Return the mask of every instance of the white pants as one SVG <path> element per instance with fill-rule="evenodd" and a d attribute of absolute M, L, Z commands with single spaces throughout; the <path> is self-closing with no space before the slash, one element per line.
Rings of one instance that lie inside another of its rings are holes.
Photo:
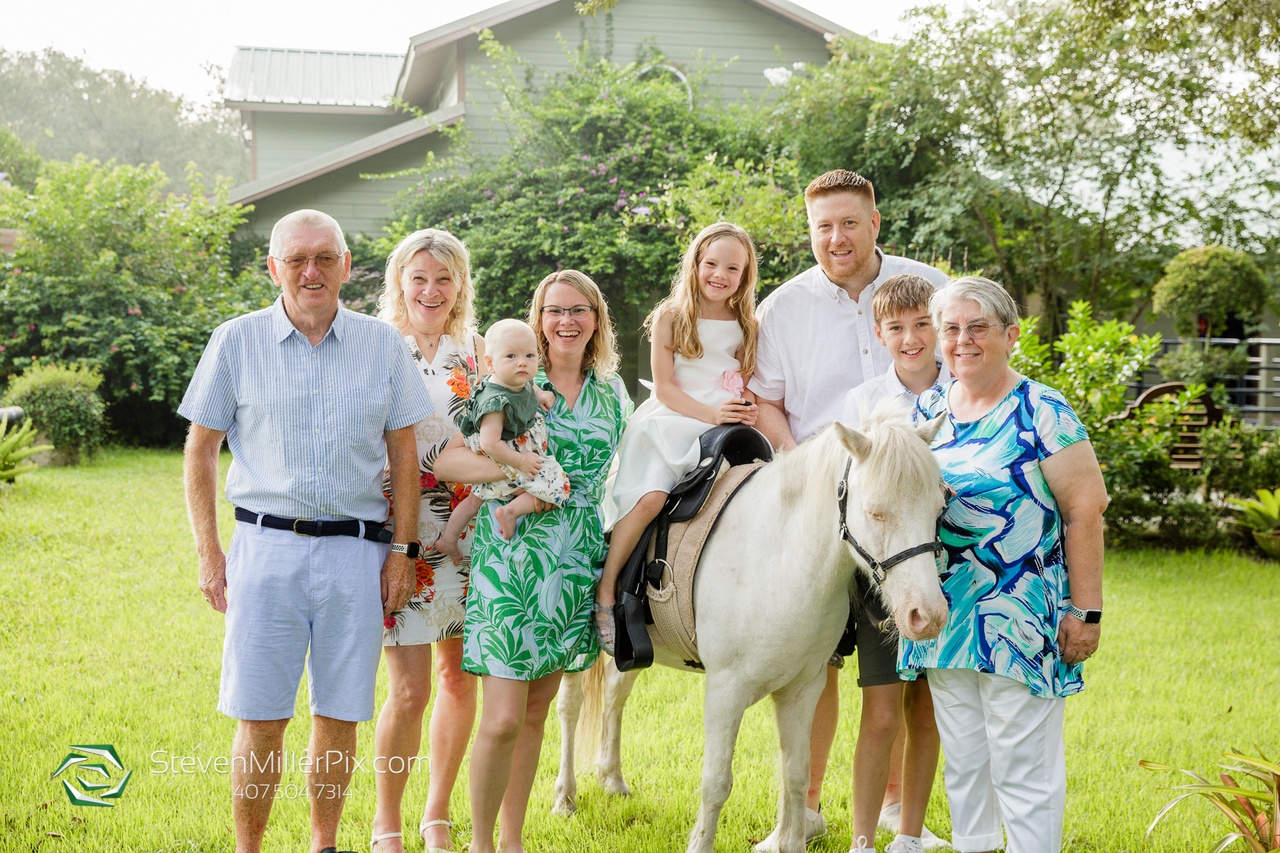
<path fill-rule="evenodd" d="M 953 825 L 952 846 L 961 853 L 992 850 L 1004 846 L 1001 821 L 1008 833 L 1007 853 L 1060 853 L 1066 785 L 1063 731 L 1064 698 L 1036 698 L 1023 683 L 1001 676 L 962 669 L 928 669 L 928 676 L 945 762 L 944 776 Z"/>

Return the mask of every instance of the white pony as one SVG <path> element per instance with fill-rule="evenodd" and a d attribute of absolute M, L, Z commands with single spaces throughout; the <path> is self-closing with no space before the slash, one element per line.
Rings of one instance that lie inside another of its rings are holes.
<path fill-rule="evenodd" d="M 780 853 L 802 853 L 811 720 L 825 679 L 826 664 L 846 625 L 857 570 L 871 575 L 902 635 L 915 640 L 936 637 L 947 619 L 947 605 L 940 589 L 937 566 L 937 523 L 945 498 L 940 470 L 928 447 L 941 419 L 913 429 L 903 413 L 877 409 L 859 431 L 838 423 L 760 469 L 727 505 L 704 548 L 694 582 L 696 638 L 706 677 L 704 713 L 705 745 L 699 817 L 689 839 L 687 853 L 711 853 L 719 815 L 732 787 L 732 754 L 744 710 L 766 696 L 773 696 L 781 748 Z M 619 759 L 622 707 L 637 675 L 597 664 L 604 675 L 604 730 L 597 772 L 608 793 L 628 794 Z M 566 676 L 559 691 L 559 714 L 564 737 L 554 811 L 572 813 L 577 789 L 572 767 L 576 725 L 583 706 L 584 678 Z"/>

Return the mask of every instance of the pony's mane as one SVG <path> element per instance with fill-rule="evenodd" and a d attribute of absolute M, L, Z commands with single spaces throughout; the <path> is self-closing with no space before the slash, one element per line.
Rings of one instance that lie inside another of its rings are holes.
<path fill-rule="evenodd" d="M 905 411 L 899 407 L 877 406 L 858 429 L 870 440 L 871 450 L 866 460 L 861 463 L 859 479 L 888 504 L 915 500 L 915 491 L 923 483 L 931 483 L 939 479 L 937 465 L 927 447 L 915 432 Z M 832 536 L 836 522 L 835 488 L 849 456 L 832 425 L 777 459 L 784 499 L 788 503 L 804 507 L 799 522 L 811 526 L 809 532 L 816 536 Z"/>
<path fill-rule="evenodd" d="M 877 406 L 863 423 L 861 431 L 871 439 L 872 451 L 863 465 L 864 481 L 875 484 L 876 492 L 892 503 L 914 499 L 914 490 L 922 483 L 933 483 L 939 480 L 938 466 L 927 446 L 916 433 L 904 408 L 882 404 Z"/>

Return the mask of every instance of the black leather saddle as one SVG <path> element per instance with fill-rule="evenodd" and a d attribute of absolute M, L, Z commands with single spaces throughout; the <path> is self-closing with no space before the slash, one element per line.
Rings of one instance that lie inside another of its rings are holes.
<path fill-rule="evenodd" d="M 697 466 L 682 478 L 670 492 L 663 510 L 644 532 L 620 574 L 618 593 L 612 615 L 615 622 L 615 663 L 620 672 L 652 666 L 654 653 L 647 626 L 653 622 L 648 607 L 647 587 L 659 585 L 667 554 L 667 537 L 671 523 L 688 521 L 698 514 L 708 496 L 725 461 L 731 466 L 773 460 L 773 450 L 767 439 L 754 428 L 738 424 L 727 424 L 710 428 L 700 438 L 700 460 Z M 651 541 L 654 546 L 653 560 L 646 557 Z"/>

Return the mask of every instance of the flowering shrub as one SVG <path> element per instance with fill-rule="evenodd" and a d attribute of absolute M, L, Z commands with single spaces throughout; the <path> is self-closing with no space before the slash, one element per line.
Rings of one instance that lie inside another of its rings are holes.
<path fill-rule="evenodd" d="M 13 256 L 0 257 L 0 377 L 16 375 L 35 362 L 83 363 L 103 376 L 101 390 L 116 437 L 128 443 L 153 444 L 181 440 L 182 425 L 175 411 L 211 330 L 222 320 L 269 303 L 274 293 L 260 276 L 230 267 L 230 237 L 243 218 L 243 211 L 226 203 L 224 186 L 207 195 L 194 175 L 190 196 L 164 194 L 167 177 L 156 167 L 117 166 L 79 158 L 69 163 L 47 162 L 32 194 L 0 194 L 0 227 L 19 227 L 23 235 Z"/>
<path fill-rule="evenodd" d="M 634 349 L 642 317 L 666 294 L 689 236 L 677 237 L 656 198 L 691 172 L 711 150 L 733 159 L 761 149 L 762 143 L 722 105 L 699 98 L 697 75 L 686 85 L 669 73 L 654 73 L 665 61 L 655 54 L 621 66 L 587 50 L 569 54 L 569 69 L 549 79 L 488 36 L 482 44 L 498 69 L 491 81 L 511 137 L 511 148 L 499 157 L 467 147 L 465 138 L 456 139 L 452 175 L 443 178 L 438 164 L 428 164 L 422 182 L 397 197 L 394 222 L 380 248 L 384 257 L 401 236 L 419 227 L 445 228 L 463 239 L 471 252 L 481 323 L 524 314 L 534 287 L 544 276 L 562 268 L 576 268 L 590 275 L 601 286 L 618 327 L 629 382 L 640 360 Z M 722 210 L 717 218 L 735 218 L 733 207 Z"/>

